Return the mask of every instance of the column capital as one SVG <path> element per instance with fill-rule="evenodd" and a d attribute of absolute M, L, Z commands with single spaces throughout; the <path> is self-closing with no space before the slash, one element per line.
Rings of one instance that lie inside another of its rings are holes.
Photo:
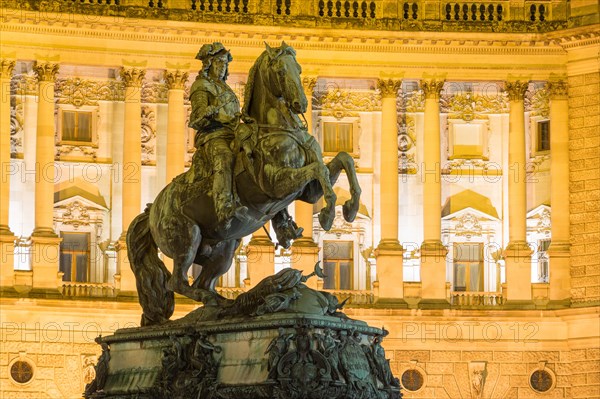
<path fill-rule="evenodd" d="M 420 82 L 420 86 L 424 93 L 425 99 L 439 99 L 442 90 L 445 82 L 445 80 L 441 79 L 421 79 Z"/>
<path fill-rule="evenodd" d="M 388 97 L 396 98 L 399 91 L 401 87 L 402 81 L 401 79 L 390 79 L 392 78 L 385 79 L 379 78 L 377 81 L 377 86 L 380 91 L 383 98 L 390 98 Z"/>
<path fill-rule="evenodd" d="M 557 79 L 555 80 L 551 80 L 546 83 L 546 87 L 549 93 L 551 99 L 568 99 L 568 85 L 566 81 L 561 79 Z"/>
<path fill-rule="evenodd" d="M 316 76 L 304 76 L 302 79 L 302 83 L 304 91 L 308 94 L 312 94 L 313 91 L 318 79 Z"/>
<path fill-rule="evenodd" d="M 523 101 L 525 93 L 527 90 L 529 85 L 529 81 L 513 80 L 515 81 L 505 81 L 505 90 L 508 94 L 510 101 Z"/>
<path fill-rule="evenodd" d="M 54 82 L 59 69 L 59 63 L 42 62 L 44 63 L 36 63 L 33 68 L 37 76 L 39 81 Z"/>
<path fill-rule="evenodd" d="M 12 75 L 13 70 L 15 66 L 15 60 L 14 60 L 3 58 L 4 59 L 0 59 L 0 78 L 5 79 L 10 79 Z"/>
<path fill-rule="evenodd" d="M 143 69 L 127 67 L 122 67 L 120 70 L 120 76 L 124 83 L 126 87 L 136 87 L 140 88 L 142 86 L 143 80 L 145 76 L 145 70 Z"/>
<path fill-rule="evenodd" d="M 177 69 L 178 70 L 164 70 L 164 78 L 166 82 L 168 90 L 176 89 L 180 90 L 184 89 L 184 86 L 189 76 L 188 72 Z"/>

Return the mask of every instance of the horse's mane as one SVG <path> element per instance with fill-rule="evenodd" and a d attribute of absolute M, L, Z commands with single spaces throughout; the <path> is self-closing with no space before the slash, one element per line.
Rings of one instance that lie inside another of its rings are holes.
<path fill-rule="evenodd" d="M 249 72 L 248 79 L 245 86 L 244 95 L 244 105 L 242 109 L 242 113 L 243 117 L 250 117 L 249 113 L 253 94 L 257 71 L 264 61 L 269 55 L 269 51 L 265 50 L 257 59 L 253 66 L 251 68 Z M 277 51 L 277 55 L 272 59 L 275 60 L 279 57 L 286 54 L 295 56 L 296 54 L 295 50 L 284 42 L 283 41 L 280 47 L 273 49 Z"/>

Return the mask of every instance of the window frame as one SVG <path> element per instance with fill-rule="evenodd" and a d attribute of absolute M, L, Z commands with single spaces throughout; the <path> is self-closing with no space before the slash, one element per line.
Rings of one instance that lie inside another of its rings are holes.
<path fill-rule="evenodd" d="M 354 253 L 354 242 L 351 240 L 323 240 L 323 265 L 325 269 L 325 263 L 335 263 L 334 288 L 323 288 L 330 290 L 341 290 L 345 291 L 354 289 L 354 268 L 355 264 Z M 350 258 L 338 258 L 334 257 L 330 258 L 325 256 L 325 247 L 331 243 L 337 244 L 341 243 L 345 243 L 349 244 L 350 252 Z M 340 288 L 341 278 L 340 279 L 341 273 L 340 262 L 345 262 L 349 263 L 349 288 Z M 325 287 L 325 279 L 323 279 L 323 283 Z"/>
<path fill-rule="evenodd" d="M 448 119 L 448 145 L 447 152 L 449 160 L 460 159 L 479 159 L 485 161 L 489 161 L 489 121 L 484 119 L 478 119 L 470 121 L 466 121 L 462 119 Z M 455 150 L 455 144 L 457 133 L 457 128 L 462 125 L 476 126 L 479 128 L 478 132 L 481 145 L 481 154 L 468 154 L 460 153 Z"/>
<path fill-rule="evenodd" d="M 484 244 L 480 242 L 453 242 L 452 270 L 453 286 L 453 292 L 482 292 L 485 288 L 485 269 L 484 248 Z M 458 247 L 465 244 L 478 246 L 479 257 L 479 261 L 469 261 L 457 259 Z M 471 273 L 471 269 L 470 265 L 478 264 L 479 270 L 479 280 L 478 284 L 479 288 L 477 291 L 470 291 L 471 281 L 470 277 Z M 465 285 L 464 290 L 459 290 L 457 286 L 457 264 L 465 264 Z"/>
<path fill-rule="evenodd" d="M 87 235 L 87 251 L 73 250 L 63 251 L 62 242 L 59 251 L 59 271 L 64 272 L 61 260 L 64 253 L 71 255 L 70 274 L 69 279 L 65 280 L 66 273 L 63 276 L 63 282 L 71 282 L 86 283 L 91 281 L 91 268 L 92 246 L 92 234 L 88 231 L 60 231 L 60 237 L 62 238 L 66 235 Z M 82 254 L 87 254 L 86 277 L 85 281 L 77 281 L 77 256 Z"/>
<path fill-rule="evenodd" d="M 85 106 L 77 107 L 66 105 L 61 105 L 58 110 L 57 121 L 58 142 L 57 145 L 84 146 L 90 146 L 96 148 L 98 147 L 97 125 L 98 121 L 98 109 L 94 106 Z M 91 130 L 90 135 L 90 141 L 81 141 L 65 139 L 64 137 L 63 124 L 63 117 L 66 112 L 72 112 L 77 115 L 80 113 L 89 113 L 91 118 L 90 127 Z"/>
<path fill-rule="evenodd" d="M 325 151 L 325 123 L 342 124 L 348 124 L 352 126 L 352 132 L 351 136 L 352 140 L 352 151 L 345 151 L 355 159 L 359 159 L 359 149 L 360 127 L 360 116 L 347 116 L 339 118 L 332 116 L 324 115 L 326 116 L 320 116 L 318 123 L 317 137 L 323 151 L 323 157 L 335 157 L 340 151 L 335 152 L 329 151 Z"/>

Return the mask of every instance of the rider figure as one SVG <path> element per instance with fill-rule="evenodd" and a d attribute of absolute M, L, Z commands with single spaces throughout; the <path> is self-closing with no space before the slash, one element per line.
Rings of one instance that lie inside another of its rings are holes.
<path fill-rule="evenodd" d="M 213 175 L 213 197 L 218 223 L 224 223 L 228 229 L 234 216 L 244 219 L 248 210 L 245 206 L 237 204 L 232 189 L 234 155 L 230 147 L 240 120 L 240 104 L 234 92 L 226 83 L 228 72 L 228 65 L 233 59 L 229 51 L 219 42 L 203 45 L 195 58 L 202 61 L 202 68 L 190 90 L 190 100 L 192 108 L 189 126 L 196 130 L 195 146 L 198 150 L 205 149 L 202 153 L 206 160 L 212 165 Z M 291 240 L 301 237 L 303 229 L 298 227 L 289 215 L 286 208 L 273 217 L 272 224 L 278 238 L 279 244 L 285 248 L 289 248 Z"/>
<path fill-rule="evenodd" d="M 224 223 L 229 226 L 234 215 L 244 213 L 248 209 L 242 206 L 236 206 L 232 189 L 232 170 L 234 158 L 230 146 L 240 119 L 240 104 L 234 92 L 226 83 L 228 72 L 228 64 L 232 59 L 230 52 L 219 42 L 211 44 L 206 44 L 202 46 L 196 57 L 203 62 L 202 68 L 190 90 L 190 100 L 192 107 L 189 126 L 196 130 L 195 147 L 200 150 L 204 145 L 204 155 L 211 164 L 213 172 L 213 197 L 218 223 Z"/>

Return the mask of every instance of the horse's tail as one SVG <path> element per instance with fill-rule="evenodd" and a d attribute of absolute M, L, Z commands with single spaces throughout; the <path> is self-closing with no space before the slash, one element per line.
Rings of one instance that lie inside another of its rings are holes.
<path fill-rule="evenodd" d="M 161 324 L 167 321 L 174 312 L 174 293 L 167 288 L 167 283 L 171 275 L 158 256 L 158 248 L 149 229 L 150 203 L 143 213 L 134 218 L 128 229 L 126 239 L 128 256 L 132 270 L 135 276 L 139 299 L 143 312 L 141 322 L 142 326 Z"/>

